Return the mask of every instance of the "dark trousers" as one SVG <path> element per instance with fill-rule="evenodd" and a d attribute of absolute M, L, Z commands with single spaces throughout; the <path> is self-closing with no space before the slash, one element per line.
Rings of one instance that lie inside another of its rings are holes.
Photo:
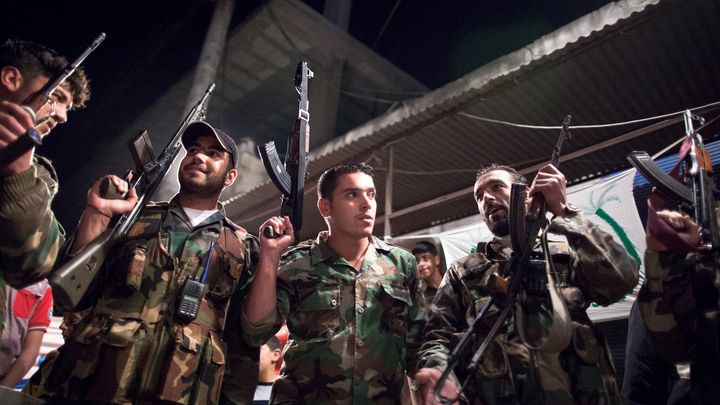
<path fill-rule="evenodd" d="M 674 364 L 664 359 L 657 350 L 643 322 L 637 303 L 636 301 L 632 306 L 628 321 L 628 332 L 626 344 L 626 351 L 625 370 L 622 391 L 622 396 L 628 405 L 654 405 L 659 404 L 676 405 L 695 404 L 690 398 L 689 391 L 690 387 L 689 380 L 679 378 Z"/>

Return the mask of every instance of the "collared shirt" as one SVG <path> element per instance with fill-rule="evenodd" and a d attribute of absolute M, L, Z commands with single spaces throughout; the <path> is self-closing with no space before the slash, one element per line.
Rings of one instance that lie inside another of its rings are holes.
<path fill-rule="evenodd" d="M 321 232 L 316 240 L 301 244 L 284 255 L 278 274 L 277 295 L 277 313 L 271 324 L 255 325 L 243 324 L 246 338 L 256 344 L 261 344 L 280 327 L 285 318 L 291 335 L 283 355 L 285 363 L 280 377 L 273 386 L 273 403 L 288 402 L 300 399 L 314 403 L 330 402 L 361 403 L 394 403 L 400 400 L 404 371 L 414 372 L 419 336 L 425 320 L 414 257 L 406 250 L 392 246 L 372 237 L 359 272 L 329 247 L 326 232 Z"/>
<path fill-rule="evenodd" d="M 434 297 L 438 290 L 438 288 L 430 286 L 428 283 L 421 279 L 420 284 L 420 290 L 423 296 L 424 302 L 424 307 L 426 310 L 426 312 L 429 312 L 430 306 L 432 303 Z"/>

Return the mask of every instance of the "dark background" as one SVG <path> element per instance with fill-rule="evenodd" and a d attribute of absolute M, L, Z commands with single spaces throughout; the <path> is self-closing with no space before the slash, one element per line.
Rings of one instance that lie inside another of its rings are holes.
<path fill-rule="evenodd" d="M 61 2 L 16 2 L 6 7 L 0 18 L 1 37 L 33 40 L 56 49 L 72 60 L 101 32 L 107 33 L 107 40 L 85 61 L 84 66 L 91 80 L 93 94 L 86 109 L 70 113 L 68 123 L 57 128 L 37 152 L 53 160 L 60 177 L 60 192 L 53 205 L 56 215 L 67 230 L 72 231 L 83 204 L 85 191 L 97 177 L 107 173 L 121 173 L 125 167 L 96 167 L 90 172 L 78 172 L 73 169 L 89 155 L 127 152 L 106 149 L 106 141 L 119 135 L 139 114 L 196 64 L 214 6 L 210 0 L 169 0 L 105 2 L 84 0 Z M 422 0 L 361 0 L 353 2 L 348 32 L 433 90 L 456 79 L 498 57 L 513 51 L 606 4 L 607 0 L 500 1 Z M 236 27 L 264 2 L 255 0 L 235 1 L 230 30 Z M 62 186 L 72 176 L 84 176 L 86 187 L 77 190 Z M 305 3 L 322 13 L 325 0 L 306 0 Z"/>

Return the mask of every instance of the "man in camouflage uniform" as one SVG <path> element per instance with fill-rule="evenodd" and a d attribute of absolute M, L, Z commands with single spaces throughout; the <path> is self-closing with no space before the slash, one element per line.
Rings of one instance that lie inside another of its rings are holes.
<path fill-rule="evenodd" d="M 469 402 L 480 404 L 611 404 L 619 401 L 613 366 L 602 335 L 593 325 L 585 311 L 592 301 L 606 306 L 617 301 L 632 289 L 638 278 L 638 266 L 611 237 L 566 204 L 565 177 L 551 164 L 540 169 L 527 195 L 541 193 L 553 218 L 549 227 L 549 251 L 555 272 L 549 276 L 543 259 L 536 267 L 534 275 L 543 274 L 547 284 L 542 292 L 526 283 L 513 311 L 490 344 L 464 393 Z M 511 183 L 526 181 L 511 167 L 493 165 L 480 172 L 474 187 L 474 195 L 481 215 L 495 236 L 492 241 L 479 244 L 475 253 L 455 261 L 445 275 L 432 306 L 420 355 L 416 381 L 422 385 L 425 403 L 436 403 L 433 393 L 441 372 L 445 370 L 450 352 L 458 343 L 459 337 L 494 292 L 493 281 L 507 277 L 505 266 L 512 253 L 509 238 L 509 224 L 508 220 Z M 461 357 L 461 362 L 441 388 L 447 398 L 458 398 L 459 381 L 466 380 L 465 363 L 479 347 L 495 320 L 504 303 L 501 296 L 478 324 L 472 350 Z M 530 344 L 527 338 L 544 335 L 548 338 L 541 344 Z M 553 328 L 568 327 L 563 333 L 548 332 Z M 560 317 L 565 307 L 570 319 Z M 551 286 L 550 277 L 557 282 L 557 289 Z M 556 291 L 558 302 L 549 302 Z"/>
<path fill-rule="evenodd" d="M 226 343 L 222 337 L 225 323 L 239 323 L 239 319 L 226 319 L 228 307 L 239 303 L 250 281 L 259 248 L 257 240 L 225 217 L 224 211 L 218 200 L 221 191 L 236 180 L 237 148 L 231 137 L 203 122 L 196 122 L 189 125 L 181 137 L 188 154 L 182 159 L 179 170 L 180 192 L 167 203 L 155 203 L 147 206 L 126 236 L 105 262 L 103 271 L 84 298 L 82 306 L 92 307 L 91 312 L 76 326 L 70 339 L 63 347 L 44 385 L 52 400 L 67 401 L 127 403 L 218 403 L 226 355 Z M 137 194 L 125 182 L 114 176 L 107 176 L 120 192 L 129 192 L 126 200 L 103 199 L 99 194 L 100 180 L 92 186 L 70 253 L 76 252 L 102 232 L 113 216 L 131 209 L 137 200 Z M 194 281 L 204 284 L 201 298 L 181 300 L 185 286 Z M 199 305 L 196 317 L 181 314 L 182 303 Z"/>
<path fill-rule="evenodd" d="M 64 238 L 64 234 L 51 209 L 51 203 L 58 189 L 57 176 L 49 160 L 36 155 L 32 149 L 0 169 L 0 309 L 0 337 L 2 337 L 5 324 L 5 282 L 18 290 L 41 280 L 50 272 Z M 83 107 L 90 95 L 88 81 L 81 67 L 52 93 L 50 102 L 34 113 L 39 122 L 34 122 L 30 113 L 21 107 L 22 103 L 41 89 L 51 77 L 63 70 L 69 62 L 53 50 L 31 42 L 18 40 L 7 40 L 0 47 L 0 132 L 0 152 L 33 127 L 42 135 L 47 135 L 56 125 L 66 122 L 68 110 Z"/>
<path fill-rule="evenodd" d="M 273 385 L 271 403 L 371 403 L 376 404 L 399 403 L 405 373 L 414 374 L 419 335 L 425 320 L 421 304 L 415 260 L 409 252 L 385 243 L 372 235 L 377 205 L 372 169 L 366 164 L 337 166 L 324 172 L 318 182 L 318 208 L 328 224 L 328 231 L 321 232 L 316 239 L 301 243 L 283 255 L 278 269 L 260 264 L 243 312 L 243 331 L 250 344 L 261 345 L 280 328 L 285 319 L 291 336 L 283 353 L 285 364 L 279 378 Z M 269 226 L 282 236 L 273 240 L 272 256 L 279 258 L 281 253 L 293 240 L 292 223 L 286 218 L 271 218 L 264 226 Z"/>
<path fill-rule="evenodd" d="M 645 385 L 633 379 L 633 390 L 623 390 L 629 403 L 647 403 L 645 398 L 655 395 L 648 387 L 670 397 L 667 403 L 717 404 L 720 397 L 719 353 L 720 349 L 718 322 L 718 281 L 716 277 L 717 267 L 712 253 L 700 247 L 700 235 L 697 224 L 685 214 L 671 211 L 658 211 L 657 220 L 666 223 L 678 238 L 654 235 L 649 225 L 646 239 L 645 264 L 646 278 L 639 292 L 637 306 L 650 340 L 659 357 L 656 361 L 675 365 L 681 378 L 670 390 L 653 383 L 658 375 L 646 371 L 643 375 L 642 370 L 627 370 L 649 380 Z M 638 362 L 632 364 L 638 368 L 644 365 Z"/>

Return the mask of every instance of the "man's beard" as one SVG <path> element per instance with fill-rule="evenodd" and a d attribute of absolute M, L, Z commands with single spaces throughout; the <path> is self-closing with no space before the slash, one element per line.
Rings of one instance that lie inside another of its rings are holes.
<path fill-rule="evenodd" d="M 490 220 L 489 216 L 486 216 L 485 221 L 488 227 L 493 234 L 498 237 L 503 237 L 509 235 L 509 208 L 503 204 L 495 203 L 491 203 L 487 210 L 491 211 L 499 207 L 502 209 L 496 211 L 492 214 L 493 220 Z"/>
<path fill-rule="evenodd" d="M 184 175 L 184 169 L 179 177 L 179 182 L 182 189 L 192 195 L 203 196 L 208 196 L 206 197 L 214 196 L 220 193 L 225 186 L 225 174 L 207 175 L 204 182 L 198 179 Z"/>

